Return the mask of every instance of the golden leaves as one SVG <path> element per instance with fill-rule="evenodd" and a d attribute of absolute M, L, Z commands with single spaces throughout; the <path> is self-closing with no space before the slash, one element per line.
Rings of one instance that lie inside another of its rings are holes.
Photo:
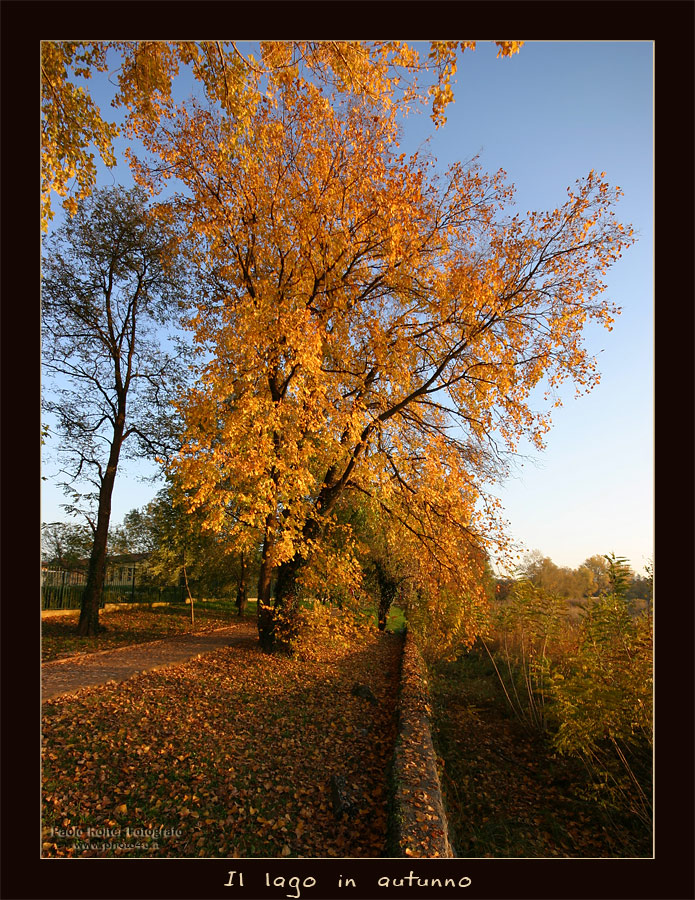
<path fill-rule="evenodd" d="M 106 45 L 98 42 L 54 41 L 41 41 L 41 110 L 42 114 L 41 219 L 42 230 L 46 231 L 53 214 L 50 202 L 51 190 L 65 198 L 64 205 L 70 214 L 76 212 L 78 200 L 89 195 L 96 182 L 96 169 L 93 154 L 89 152 L 90 145 L 95 145 L 107 167 L 116 165 L 111 143 L 120 130 L 116 126 L 103 120 L 100 112 L 85 89 L 69 81 L 71 74 L 89 78 L 93 69 L 103 72 L 106 68 Z M 66 197 L 76 182 L 77 190 L 73 196 Z"/>
<path fill-rule="evenodd" d="M 475 42 L 436 41 L 424 62 L 415 48 L 399 42 L 263 42 L 260 61 L 245 57 L 228 42 L 139 43 L 124 45 L 119 100 L 129 108 L 129 126 L 157 159 L 156 173 L 134 160 L 137 178 L 155 189 L 163 172 L 177 176 L 189 195 L 182 207 L 190 265 L 200 276 L 191 329 L 208 356 L 198 384 L 178 404 L 185 421 L 184 446 L 172 469 L 192 505 L 232 548 L 267 539 L 267 561 L 276 567 L 297 555 L 308 561 L 305 590 L 318 594 L 322 577 L 352 588 L 358 586 L 357 552 L 346 538 L 342 551 L 329 541 L 318 551 L 307 539 L 308 522 L 339 535 L 331 512 L 341 491 L 376 497 L 382 512 L 395 520 L 404 563 L 418 559 L 412 575 L 423 590 L 422 610 L 438 603 L 450 633 L 469 640 L 482 605 L 475 582 L 475 537 L 487 531 L 479 510 L 484 485 L 495 477 L 495 441 L 513 450 L 523 435 L 540 444 L 550 420 L 530 407 L 531 391 L 544 380 L 552 387 L 566 377 L 589 389 L 598 377 L 581 341 L 587 321 L 610 325 L 616 310 L 600 300 L 603 272 L 632 241 L 631 231 L 616 223 L 612 211 L 617 194 L 593 171 L 556 210 L 508 219 L 504 209 L 513 192 L 502 172 L 489 176 L 476 165 L 454 165 L 440 182 L 417 154 L 407 159 L 397 149 L 397 114 L 430 96 L 436 122 L 443 121 L 458 53 L 475 47 Z M 171 103 L 171 82 L 181 64 L 191 65 L 213 105 Z M 428 88 L 400 85 L 393 65 L 436 82 Z M 497 42 L 500 56 L 513 56 L 522 42 Z M 80 166 L 66 158 L 64 176 L 75 178 Z M 265 77 L 270 98 L 257 94 Z M 490 502 L 490 526 L 498 511 Z M 324 86 L 337 92 L 329 102 Z"/>
<path fill-rule="evenodd" d="M 107 71 L 106 50 L 119 54 L 118 89 L 112 105 L 127 107 L 126 133 L 143 141 L 147 150 L 160 156 L 160 163 L 152 171 L 128 149 L 126 153 L 137 181 L 152 190 L 157 183 L 170 177 L 179 165 L 191 165 L 185 154 L 171 156 L 165 137 L 174 121 L 187 118 L 186 107 L 172 101 L 172 84 L 183 65 L 190 68 L 213 105 L 217 105 L 227 116 L 219 125 L 226 134 L 223 143 L 233 151 L 262 102 L 274 110 L 280 97 L 287 108 L 291 108 L 302 94 L 313 94 L 327 109 L 328 99 L 320 94 L 325 88 L 355 99 L 395 125 L 395 114 L 432 97 L 432 117 L 438 127 L 445 119 L 443 110 L 454 98 L 449 82 L 456 69 L 456 50 L 474 49 L 476 41 L 433 41 L 427 59 L 414 47 L 402 42 L 308 41 L 261 41 L 261 59 L 243 55 L 236 43 L 227 41 L 117 41 L 101 42 L 43 41 L 42 50 L 42 228 L 52 216 L 50 205 L 51 189 L 65 198 L 76 178 L 77 192 L 63 202 L 67 210 L 74 213 L 77 201 L 89 195 L 95 183 L 96 171 L 88 146 L 95 145 L 106 165 L 115 165 L 112 142 L 120 129 L 105 120 L 84 87 L 74 85 L 70 79 L 76 75 L 89 79 L 95 71 Z M 499 55 L 510 56 L 518 51 L 523 42 L 498 41 Z M 426 89 L 419 87 L 418 78 L 434 78 L 436 82 Z"/>

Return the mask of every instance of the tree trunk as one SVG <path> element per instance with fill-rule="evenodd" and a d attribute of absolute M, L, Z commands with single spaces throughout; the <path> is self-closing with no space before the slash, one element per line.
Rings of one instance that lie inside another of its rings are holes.
<path fill-rule="evenodd" d="M 240 572 L 236 602 L 239 617 L 246 615 L 248 597 L 248 565 L 243 551 L 240 555 Z"/>
<path fill-rule="evenodd" d="M 397 593 L 398 589 L 399 581 L 393 578 L 381 563 L 377 561 L 375 565 L 380 594 L 377 614 L 378 628 L 381 632 L 385 630 L 389 611 Z"/>
<path fill-rule="evenodd" d="M 271 586 L 272 570 L 265 552 L 261 562 L 258 585 L 257 616 L 257 624 L 261 646 L 264 651 L 271 652 L 273 648 L 275 624 L 271 602 Z"/>
<path fill-rule="evenodd" d="M 104 497 L 105 489 L 105 482 L 100 491 L 99 508 L 94 542 L 88 566 L 87 578 L 84 592 L 82 596 L 80 615 L 77 628 L 77 634 L 84 636 L 95 636 L 99 630 L 99 610 L 105 577 L 108 530 L 110 515 L 110 508 L 103 512 L 103 507 L 110 506 L 110 501 Z"/>
<path fill-rule="evenodd" d="M 257 625 L 261 647 L 266 652 L 272 652 L 274 640 L 274 631 L 275 625 L 271 600 L 271 587 L 273 568 L 270 563 L 270 558 L 273 547 L 273 539 L 272 530 L 274 522 L 274 516 L 270 513 L 266 520 L 258 584 L 257 599 Z"/>
<path fill-rule="evenodd" d="M 76 632 L 82 636 L 95 636 L 100 629 L 99 620 L 99 608 L 104 586 L 108 535 L 111 511 L 112 496 L 124 430 L 125 410 L 117 417 L 106 472 L 101 482 L 99 494 L 98 510 L 94 541 L 88 567 L 87 581 L 82 598 L 80 616 Z"/>
<path fill-rule="evenodd" d="M 303 562 L 302 556 L 296 555 L 293 559 L 280 565 L 278 568 L 274 609 L 274 616 L 275 624 L 273 649 L 288 653 L 292 652 L 292 646 L 298 632 L 299 595 L 297 588 L 297 581 Z"/>
<path fill-rule="evenodd" d="M 190 591 L 188 579 L 187 574 L 186 564 L 184 562 L 183 567 L 183 573 L 185 585 L 190 604 L 191 610 L 191 622 L 192 628 L 194 625 L 194 601 Z"/>
<path fill-rule="evenodd" d="M 271 604 L 271 581 L 274 569 L 268 564 L 273 541 L 269 532 L 273 523 L 271 515 L 266 526 L 266 537 L 264 542 L 258 588 L 258 627 L 261 646 L 268 652 L 278 649 L 286 652 L 290 650 L 292 641 L 296 634 L 299 600 L 297 588 L 297 579 L 304 561 L 299 554 L 277 567 L 277 578 L 274 603 Z M 310 519 L 305 524 L 303 531 L 303 539 L 316 539 L 320 533 L 320 528 L 316 521 Z"/>

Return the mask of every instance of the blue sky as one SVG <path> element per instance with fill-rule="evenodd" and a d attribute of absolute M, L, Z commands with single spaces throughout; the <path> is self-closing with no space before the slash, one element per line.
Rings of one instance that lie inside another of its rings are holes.
<path fill-rule="evenodd" d="M 588 347 L 598 358 L 603 380 L 593 392 L 575 400 L 572 385 L 561 391 L 564 405 L 556 410 L 544 453 L 525 446 L 512 478 L 493 489 L 504 505 L 511 536 L 528 550 L 539 550 L 559 565 L 577 566 L 590 555 L 614 552 L 629 559 L 638 573 L 653 556 L 653 51 L 651 42 L 527 42 L 514 58 L 497 59 L 495 46 L 482 42 L 460 60 L 447 124 L 432 135 L 428 147 L 441 167 L 479 155 L 483 168 L 491 172 L 503 168 L 516 188 L 516 211 L 553 208 L 565 201 L 566 189 L 592 169 L 606 172 L 610 185 L 619 185 L 625 194 L 618 208 L 619 220 L 633 224 L 639 240 L 607 274 L 608 297 L 623 309 L 611 333 L 595 327 L 588 331 Z M 138 468 L 119 470 L 114 495 L 112 521 L 117 524 L 129 510 L 150 501 L 160 486 L 138 480 Z M 52 477 L 56 467 L 47 454 L 44 469 L 42 520 L 53 521 L 66 518 L 59 505 L 66 500 Z M 402 149 L 415 148 L 433 131 L 427 113 L 407 119 Z M 105 171 L 101 183 L 132 183 L 125 161 L 115 170 Z M 94 81 L 92 91 L 96 97 L 108 96 Z"/>

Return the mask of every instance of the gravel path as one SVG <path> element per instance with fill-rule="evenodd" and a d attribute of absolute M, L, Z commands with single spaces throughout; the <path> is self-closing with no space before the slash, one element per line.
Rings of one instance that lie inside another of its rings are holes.
<path fill-rule="evenodd" d="M 192 658 L 230 645 L 254 643 L 257 639 L 257 630 L 254 623 L 239 623 L 206 633 L 182 635 L 157 641 L 134 645 L 49 662 L 42 664 L 42 700 L 46 700 L 87 687 L 91 687 L 111 681 L 120 682 L 144 671 L 149 671 L 184 662 Z"/>

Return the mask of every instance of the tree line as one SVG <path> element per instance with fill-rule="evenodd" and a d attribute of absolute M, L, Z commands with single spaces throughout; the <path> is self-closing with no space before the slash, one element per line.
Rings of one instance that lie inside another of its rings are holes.
<path fill-rule="evenodd" d="M 306 597 L 347 604 L 367 592 L 379 597 L 379 622 L 396 595 L 439 627 L 444 638 L 472 644 L 486 616 L 486 561 L 509 547 L 489 485 L 507 474 L 506 458 L 524 437 L 541 447 L 551 412 L 533 408 L 530 393 L 542 382 L 551 389 L 567 379 L 590 391 L 599 376 L 583 341 L 587 322 L 610 327 L 618 309 L 603 296 L 605 272 L 632 242 L 632 230 L 615 219 L 619 193 L 595 170 L 579 180 L 556 209 L 519 216 L 508 212 L 513 190 L 502 172 L 487 174 L 477 160 L 455 163 L 442 175 L 424 154 L 399 151 L 404 113 L 429 104 L 435 127 L 443 125 L 458 56 L 476 43 L 435 41 L 426 58 L 415 47 L 400 42 L 263 42 L 255 59 L 230 42 L 46 42 L 42 45 L 44 214 L 50 219 L 50 190 L 65 194 L 69 172 L 80 187 L 65 203 L 69 218 L 45 240 L 42 297 L 46 410 L 54 417 L 71 511 L 85 513 L 93 541 L 78 631 L 96 632 L 116 475 L 123 456 L 155 458 L 170 484 L 150 512 L 167 537 L 165 569 L 221 554 L 238 562 L 240 599 L 254 573 L 260 643 L 268 650 L 291 643 L 296 615 Z M 108 162 L 115 132 L 73 77 L 106 69 L 110 53 L 118 56 L 117 103 L 126 109 L 126 133 L 144 149 L 128 153 L 137 188 L 96 190 L 87 146 L 93 142 Z M 171 87 L 186 66 L 201 85 L 202 97 L 179 100 Z M 497 42 L 502 56 L 516 53 L 520 42 Z"/>
<path fill-rule="evenodd" d="M 527 554 L 517 574 L 531 582 L 535 587 L 561 598 L 571 604 L 577 605 L 599 595 L 607 594 L 618 589 L 629 600 L 641 600 L 648 609 L 653 602 L 653 574 L 651 561 L 644 567 L 644 574 L 633 571 L 626 559 L 612 554 L 597 554 L 588 558 L 577 568 L 556 565 L 550 558 L 537 551 Z M 507 598 L 517 579 L 500 579 L 497 584 L 497 593 L 500 600 Z"/>

